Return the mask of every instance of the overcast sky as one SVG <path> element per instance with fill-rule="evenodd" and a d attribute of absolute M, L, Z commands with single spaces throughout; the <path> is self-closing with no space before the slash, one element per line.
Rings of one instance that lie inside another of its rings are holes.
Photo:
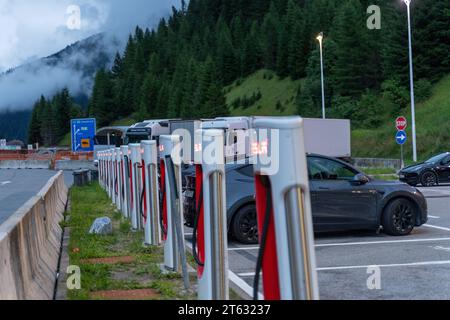
<path fill-rule="evenodd" d="M 116 34 L 128 34 L 136 25 L 147 26 L 152 26 L 163 16 L 170 12 L 172 5 L 179 6 L 182 0 L 33 0 L 0 0 L 0 72 L 32 60 L 52 54 L 64 48 L 70 44 L 94 34 L 105 31 L 110 31 Z M 81 23 L 80 30 L 72 20 L 77 16 L 76 11 L 68 10 L 73 4 L 80 9 Z"/>

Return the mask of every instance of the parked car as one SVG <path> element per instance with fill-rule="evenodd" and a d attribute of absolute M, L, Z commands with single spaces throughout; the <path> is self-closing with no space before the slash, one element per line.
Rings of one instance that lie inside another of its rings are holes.
<path fill-rule="evenodd" d="M 429 187 L 437 185 L 441 183 L 450 182 L 450 153 L 448 152 L 436 156 L 422 163 L 421 163 L 406 167 L 399 172 L 399 177 L 400 181 L 407 183 L 413 186 L 421 185 L 425 187 Z"/>
<path fill-rule="evenodd" d="M 351 165 L 336 159 L 318 155 L 307 155 L 310 183 L 312 211 L 315 232 L 342 231 L 365 229 L 379 230 L 381 226 L 388 235 L 401 236 L 410 234 L 415 227 L 423 225 L 427 222 L 427 204 L 424 196 L 419 190 L 405 183 L 374 180 L 370 178 Z M 227 197 L 227 209 L 229 232 L 239 242 L 247 244 L 254 244 L 258 242 L 257 222 L 254 193 L 253 167 L 249 164 L 242 165 L 231 165 L 226 168 Z M 185 217 L 188 225 L 193 226 L 195 210 L 195 176 L 186 176 L 187 181 L 184 202 Z"/>

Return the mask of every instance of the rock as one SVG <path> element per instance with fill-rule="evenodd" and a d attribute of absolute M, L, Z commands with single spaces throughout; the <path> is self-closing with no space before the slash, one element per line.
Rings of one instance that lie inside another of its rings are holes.
<path fill-rule="evenodd" d="M 104 218 L 100 218 L 96 219 L 91 227 L 89 232 L 90 234 L 105 235 L 109 235 L 113 233 L 113 230 L 112 223 L 111 219 L 107 217 L 102 217 Z"/>

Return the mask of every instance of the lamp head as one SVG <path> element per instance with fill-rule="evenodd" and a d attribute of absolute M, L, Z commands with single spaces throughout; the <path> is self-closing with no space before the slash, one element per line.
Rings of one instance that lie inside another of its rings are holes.
<path fill-rule="evenodd" d="M 320 32 L 316 39 L 321 43 L 323 41 L 324 35 L 322 31 L 321 34 Z"/>

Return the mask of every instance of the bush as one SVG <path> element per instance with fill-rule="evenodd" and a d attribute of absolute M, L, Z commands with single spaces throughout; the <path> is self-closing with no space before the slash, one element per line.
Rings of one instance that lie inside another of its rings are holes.
<path fill-rule="evenodd" d="M 431 97 L 432 93 L 432 83 L 429 81 L 425 79 L 421 79 L 415 83 L 415 96 L 417 101 L 420 102 L 424 101 Z"/>
<path fill-rule="evenodd" d="M 383 82 L 381 87 L 382 91 L 383 98 L 389 100 L 395 105 L 398 112 L 408 106 L 410 102 L 410 97 L 409 90 L 401 84 L 399 80 L 392 79 L 394 80 L 387 80 Z"/>

